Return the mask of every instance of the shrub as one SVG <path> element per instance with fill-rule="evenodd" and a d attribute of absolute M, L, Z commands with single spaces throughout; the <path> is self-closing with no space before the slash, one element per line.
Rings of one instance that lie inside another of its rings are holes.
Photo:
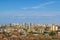
<path fill-rule="evenodd" d="M 49 34 L 50 36 L 54 36 L 56 33 L 57 32 L 51 31 Z"/>

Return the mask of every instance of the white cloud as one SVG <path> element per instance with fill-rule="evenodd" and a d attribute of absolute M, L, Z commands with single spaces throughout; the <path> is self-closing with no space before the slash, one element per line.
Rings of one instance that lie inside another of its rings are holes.
<path fill-rule="evenodd" d="M 49 2 L 36 6 L 31 8 L 35 8 L 33 9 L 37 8 L 41 8 L 54 3 L 56 2 L 53 1 Z"/>
<path fill-rule="evenodd" d="M 55 3 L 54 1 L 49 1 L 51 2 L 47 2 L 36 6 L 28 8 L 20 8 L 25 10 L 26 9 L 35 9 L 42 8 L 48 5 Z"/>

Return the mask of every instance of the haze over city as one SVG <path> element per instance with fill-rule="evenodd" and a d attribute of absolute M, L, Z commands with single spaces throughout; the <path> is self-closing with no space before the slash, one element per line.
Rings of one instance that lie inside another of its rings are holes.
<path fill-rule="evenodd" d="M 34 23 L 47 24 L 45 23 L 50 24 L 54 24 L 52 23 L 60 24 L 60 17 L 59 19 L 60 15 L 60 0 L 0 0 L 0 24 L 4 24 L 13 23 L 25 23 L 26 22 L 27 23 L 32 22 L 30 23 Z"/>

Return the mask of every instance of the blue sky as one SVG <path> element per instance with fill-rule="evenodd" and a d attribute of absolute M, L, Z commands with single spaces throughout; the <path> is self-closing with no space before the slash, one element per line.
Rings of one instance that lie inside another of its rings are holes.
<path fill-rule="evenodd" d="M 60 0 L 0 0 L 0 24 L 14 23 L 25 23 L 25 22 L 27 23 L 32 22 L 30 23 L 35 23 L 46 24 L 44 23 L 48 24 L 53 23 L 59 24 L 60 22 Z"/>

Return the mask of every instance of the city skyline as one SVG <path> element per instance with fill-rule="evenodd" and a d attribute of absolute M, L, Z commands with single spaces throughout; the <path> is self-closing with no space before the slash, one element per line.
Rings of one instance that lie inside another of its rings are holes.
<path fill-rule="evenodd" d="M 56 24 L 54 23 L 59 24 L 60 24 L 60 18 L 59 20 L 60 14 L 60 0 L 0 0 L 0 24 L 4 24 L 13 23 L 26 23 L 24 22 L 29 23 L 29 22 L 34 23 L 47 24 L 52 24 L 50 23 L 54 24 L 52 23 Z"/>

